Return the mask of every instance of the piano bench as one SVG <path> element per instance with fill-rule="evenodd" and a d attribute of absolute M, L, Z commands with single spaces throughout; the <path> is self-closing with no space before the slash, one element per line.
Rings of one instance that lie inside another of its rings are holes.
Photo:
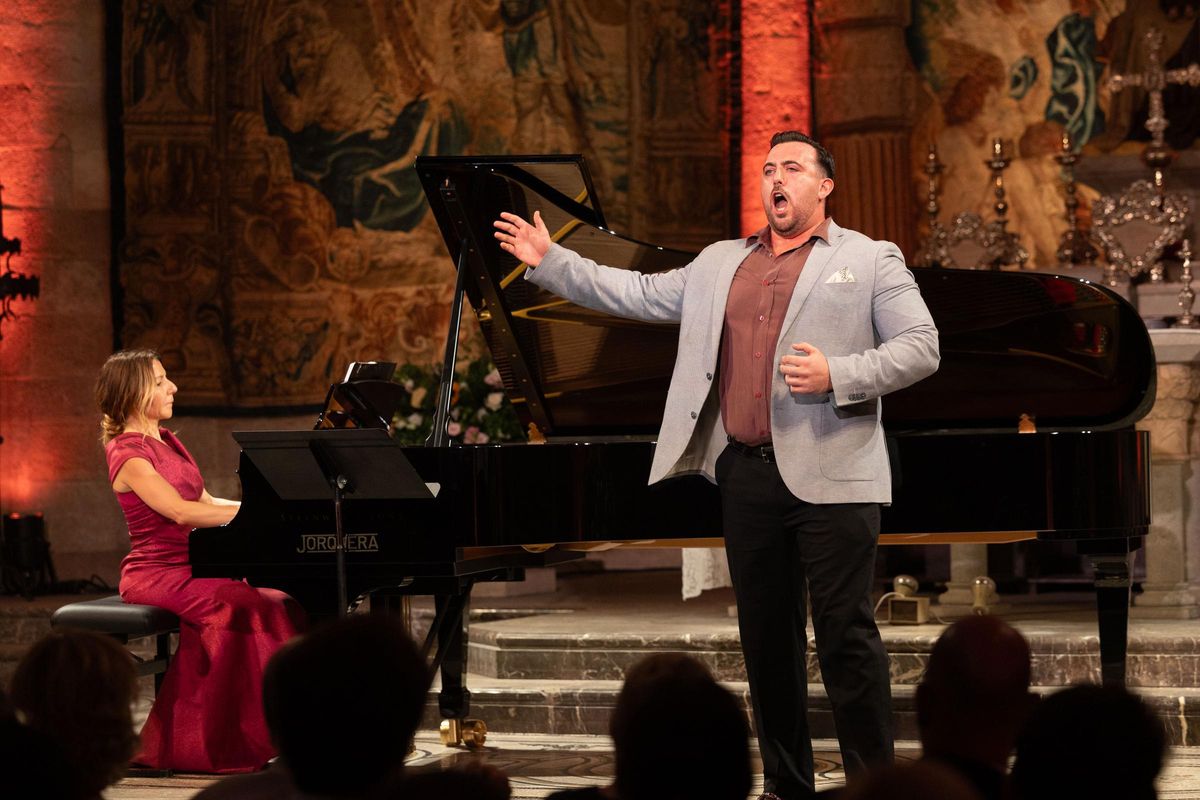
<path fill-rule="evenodd" d="M 139 675 L 154 675 L 156 697 L 170 660 L 170 635 L 179 632 L 179 620 L 176 615 L 156 606 L 125 603 L 119 595 L 71 603 L 56 610 L 51 617 L 51 627 L 56 628 L 72 628 L 88 630 L 114 637 L 124 645 L 141 638 L 155 637 L 155 654 L 148 659 L 133 653 Z"/>

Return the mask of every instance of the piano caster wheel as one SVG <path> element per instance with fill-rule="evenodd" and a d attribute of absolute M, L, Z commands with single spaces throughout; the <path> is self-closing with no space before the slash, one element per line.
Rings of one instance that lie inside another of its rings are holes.
<path fill-rule="evenodd" d="M 442 744 L 450 747 L 463 745 L 470 749 L 482 748 L 485 743 L 487 734 L 487 727 L 483 720 L 476 719 L 444 719 L 440 725 L 440 736 Z"/>

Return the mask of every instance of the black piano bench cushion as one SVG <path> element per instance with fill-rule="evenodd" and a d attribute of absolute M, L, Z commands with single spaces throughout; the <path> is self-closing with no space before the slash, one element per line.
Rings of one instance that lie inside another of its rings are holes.
<path fill-rule="evenodd" d="M 110 635 L 125 640 L 168 634 L 179 630 L 179 620 L 176 615 L 156 606 L 125 603 L 118 595 L 72 603 L 55 610 L 51 618 L 51 624 L 53 628 L 69 627 L 80 628 Z"/>

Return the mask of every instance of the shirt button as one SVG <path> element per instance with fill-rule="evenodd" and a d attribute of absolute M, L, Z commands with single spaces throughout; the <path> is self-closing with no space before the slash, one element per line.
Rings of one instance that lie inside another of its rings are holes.
<path fill-rule="evenodd" d="M 766 320 L 765 315 L 760 315 L 758 319 L 761 321 Z"/>
<path fill-rule="evenodd" d="M 762 393 L 760 392 L 755 392 L 755 395 L 754 395 L 756 399 L 761 399 L 762 395 Z"/>
<path fill-rule="evenodd" d="M 765 279 L 762 282 L 763 287 L 764 286 L 768 286 L 769 285 L 769 281 Z"/>
<path fill-rule="evenodd" d="M 690 415 L 692 419 L 696 419 L 697 417 L 697 413 L 693 411 Z"/>
<path fill-rule="evenodd" d="M 756 358 L 760 358 L 762 357 L 762 353 L 760 352 L 755 352 L 755 354 L 754 354 Z"/>

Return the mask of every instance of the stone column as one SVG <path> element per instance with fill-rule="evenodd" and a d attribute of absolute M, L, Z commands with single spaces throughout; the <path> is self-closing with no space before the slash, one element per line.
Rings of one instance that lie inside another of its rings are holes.
<path fill-rule="evenodd" d="M 740 210 L 741 234 L 748 234 L 762 227 L 765 220 L 759 189 L 759 179 L 771 136 L 777 131 L 791 129 L 809 132 L 812 128 L 812 98 L 810 76 L 809 0 L 744 0 L 741 11 L 741 115 L 740 128 L 741 174 Z"/>
<path fill-rule="evenodd" d="M 916 81 L 903 34 L 910 21 L 910 4 L 901 0 L 814 0 L 814 117 L 819 139 L 831 150 L 837 164 L 836 187 L 830 202 L 831 213 L 840 225 L 860 231 L 873 238 L 894 241 L 906 255 L 915 250 L 916 213 L 909 155 Z"/>
<path fill-rule="evenodd" d="M 1131 617 L 1190 619 L 1200 617 L 1200 494 L 1200 431 L 1196 425 L 1200 392 L 1200 330 L 1167 330 L 1151 331 L 1159 364 L 1156 402 L 1150 412 L 1137 426 L 1151 433 L 1152 471 L 1152 522 L 1145 546 L 1146 576 L 1142 594 L 1135 597 Z"/>

